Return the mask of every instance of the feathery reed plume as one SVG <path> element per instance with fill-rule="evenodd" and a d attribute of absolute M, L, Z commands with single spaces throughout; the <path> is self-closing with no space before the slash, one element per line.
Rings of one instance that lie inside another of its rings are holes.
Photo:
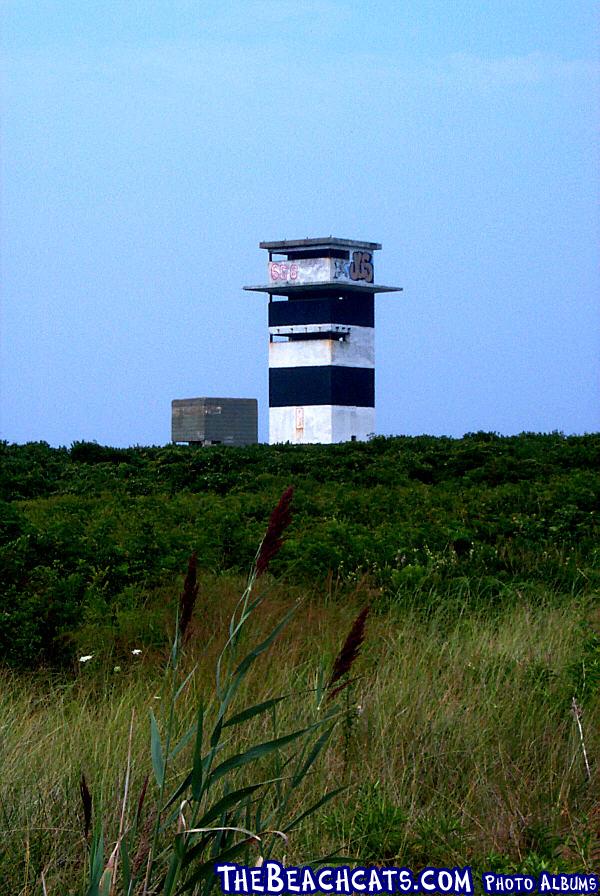
<path fill-rule="evenodd" d="M 179 604 L 179 631 L 182 642 L 185 642 L 187 630 L 192 617 L 193 611 L 198 594 L 199 588 L 197 581 L 197 553 L 195 550 L 191 555 L 188 562 L 188 568 Z"/>
<path fill-rule="evenodd" d="M 260 576 L 267 570 L 271 560 L 276 556 L 283 543 L 283 533 L 290 524 L 292 516 L 291 507 L 293 492 L 293 487 L 289 486 L 282 494 L 277 505 L 271 515 L 268 527 L 257 554 L 256 565 L 256 577 Z"/>
<path fill-rule="evenodd" d="M 330 678 L 326 688 L 328 692 L 327 701 L 331 700 L 347 686 L 347 680 L 332 690 L 334 685 L 348 674 L 359 653 L 365 637 L 365 626 L 370 607 L 366 605 L 360 612 L 354 621 L 347 637 L 335 660 Z"/>
<path fill-rule="evenodd" d="M 148 814 L 140 833 L 137 851 L 132 860 L 132 872 L 135 877 L 140 872 L 143 867 L 147 865 L 151 849 L 152 830 L 156 820 L 156 809 L 153 807 Z"/>
<path fill-rule="evenodd" d="M 135 816 L 135 822 L 136 826 L 139 824 L 148 786 L 149 780 L 149 774 L 146 774 L 142 786 L 137 805 Z"/>
<path fill-rule="evenodd" d="M 80 780 L 80 793 L 83 807 L 84 817 L 84 838 L 87 842 L 91 826 L 92 812 L 92 797 L 87 784 L 84 774 L 82 772 Z"/>

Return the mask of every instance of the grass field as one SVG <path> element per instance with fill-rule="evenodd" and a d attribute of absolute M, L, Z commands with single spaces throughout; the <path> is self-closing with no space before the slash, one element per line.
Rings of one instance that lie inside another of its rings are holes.
<path fill-rule="evenodd" d="M 307 777 L 291 813 L 344 783 L 348 789 L 292 834 L 287 845 L 272 844 L 275 854 L 297 864 L 335 851 L 364 862 L 383 862 L 415 868 L 428 864 L 537 871 L 547 868 L 597 869 L 600 853 L 598 800 L 600 739 L 596 646 L 586 606 L 574 599 L 571 603 L 541 602 L 488 613 L 483 610 L 447 615 L 442 608 L 429 615 L 406 608 L 371 614 L 354 681 L 340 702 L 345 715 L 323 760 Z M 119 661 L 96 654 L 71 677 L 4 673 L 0 696 L 3 723 L 1 755 L 2 893 L 40 893 L 43 871 L 48 894 L 85 892 L 87 853 L 79 783 L 83 771 L 109 846 L 117 840 L 130 725 L 133 718 L 130 790 L 137 800 L 146 774 L 151 772 L 149 710 L 160 716 L 165 656 L 148 651 Z M 321 670 L 328 670 L 354 617 L 370 596 L 359 587 L 344 602 L 313 599 L 302 605 L 269 653 L 254 667 L 238 696 L 239 706 L 289 693 L 278 711 L 278 730 L 291 730 L 308 721 L 314 708 L 313 691 Z M 195 670 L 179 702 L 177 728 L 181 732 L 192 722 L 199 698 L 214 692 L 214 665 L 242 584 L 239 580 L 211 580 L 202 588 L 181 673 Z M 302 595 L 281 583 L 272 585 L 254 625 L 265 632 Z M 591 777 L 587 773 L 579 729 L 571 707 L 576 694 Z M 173 782 L 185 768 L 188 750 L 182 750 L 171 772 Z M 276 770 L 268 762 L 263 772 L 268 778 Z M 266 739 L 272 719 L 262 718 Z"/>
<path fill-rule="evenodd" d="M 0 651 L 0 896 L 139 896 L 207 893 L 216 882 L 211 865 L 218 855 L 254 863 L 261 855 L 300 865 L 329 856 L 409 867 L 471 865 L 475 872 L 599 871 L 600 862 L 600 636 L 598 518 L 600 507 L 600 437 L 472 434 L 461 439 L 376 439 L 367 444 L 210 450 L 159 448 L 112 449 L 81 442 L 68 449 L 0 444 Z M 295 482 L 293 521 L 281 509 L 275 525 L 269 514 L 287 483 Z M 187 558 L 197 551 L 199 592 L 185 636 L 181 632 L 193 592 Z M 367 605 L 366 630 L 358 634 L 357 623 Z M 288 624 L 269 636 L 290 612 Z M 334 669 L 342 676 L 328 687 Z"/>

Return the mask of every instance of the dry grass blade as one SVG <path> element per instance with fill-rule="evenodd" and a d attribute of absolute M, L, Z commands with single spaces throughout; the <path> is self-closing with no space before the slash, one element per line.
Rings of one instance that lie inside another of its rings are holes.
<path fill-rule="evenodd" d="M 582 714 L 582 709 L 578 704 L 574 695 L 572 701 L 572 713 L 578 727 L 579 736 L 586 770 L 586 775 L 588 782 L 591 780 L 591 772 L 587 754 L 581 720 Z"/>
<path fill-rule="evenodd" d="M 334 689 L 335 684 L 347 676 L 359 653 L 365 637 L 365 629 L 366 619 L 370 609 L 367 605 L 361 611 L 356 618 L 344 643 L 336 658 L 329 681 L 326 688 L 328 692 L 328 700 L 333 699 L 347 684 L 345 682 Z"/>
<path fill-rule="evenodd" d="M 109 896 L 113 896 L 116 881 L 120 847 L 125 831 L 125 819 L 129 793 L 129 786 L 131 769 L 132 746 L 135 714 L 135 710 L 132 709 L 129 733 L 127 763 L 123 797 L 121 809 L 119 832 L 118 838 L 109 864 L 111 872 Z"/>
<path fill-rule="evenodd" d="M 271 561 L 279 551 L 283 543 L 283 534 L 291 522 L 292 517 L 291 506 L 294 488 L 290 486 L 283 492 L 277 505 L 272 512 L 267 530 L 259 549 L 256 562 L 256 573 L 257 577 L 263 574 L 268 568 Z"/>
<path fill-rule="evenodd" d="M 191 555 L 188 562 L 188 568 L 179 604 L 179 631 L 182 642 L 185 642 L 188 629 L 192 616 L 199 589 L 197 581 L 197 554 L 195 550 Z"/>
<path fill-rule="evenodd" d="M 84 817 L 84 839 L 88 841 L 91 826 L 92 814 L 92 797 L 86 781 L 85 775 L 82 772 L 80 780 L 80 793 L 83 807 Z"/>

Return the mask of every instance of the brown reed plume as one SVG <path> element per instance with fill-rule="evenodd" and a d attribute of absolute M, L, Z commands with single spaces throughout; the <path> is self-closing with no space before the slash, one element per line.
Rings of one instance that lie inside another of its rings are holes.
<path fill-rule="evenodd" d="M 182 643 L 186 642 L 188 629 L 192 616 L 199 589 L 197 581 L 197 553 L 195 550 L 191 555 L 188 562 L 188 568 L 179 602 L 179 631 Z"/>
<path fill-rule="evenodd" d="M 86 781 L 85 775 L 82 772 L 80 780 L 80 792 L 84 815 L 84 838 L 87 842 L 90 830 L 92 817 L 92 797 Z"/>
<path fill-rule="evenodd" d="M 137 851 L 134 855 L 132 861 L 132 872 L 136 876 L 147 863 L 151 851 L 152 831 L 156 821 L 156 808 L 152 807 L 148 813 L 144 823 L 141 828 Z"/>
<path fill-rule="evenodd" d="M 349 683 L 348 679 L 334 688 L 335 684 L 347 676 L 358 656 L 365 637 L 365 626 L 370 607 L 366 605 L 360 612 L 354 621 L 347 637 L 335 660 L 330 678 L 326 688 L 328 693 L 327 702 L 335 698 Z"/>
<path fill-rule="evenodd" d="M 149 774 L 146 774 L 142 786 L 137 805 L 135 816 L 135 824 L 138 825 L 140 821 L 149 781 Z"/>
<path fill-rule="evenodd" d="M 268 527 L 259 549 L 256 561 L 256 577 L 262 575 L 268 568 L 271 561 L 279 551 L 283 543 L 283 534 L 291 522 L 292 517 L 291 506 L 293 494 L 293 486 L 285 489 L 271 515 Z"/>

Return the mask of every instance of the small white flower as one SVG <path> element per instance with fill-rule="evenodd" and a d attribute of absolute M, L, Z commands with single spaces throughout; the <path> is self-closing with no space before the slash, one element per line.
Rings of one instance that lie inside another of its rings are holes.
<path fill-rule="evenodd" d="M 117 673 L 121 671 L 121 666 L 117 665 L 116 665 L 113 670 L 116 674 Z"/>
<path fill-rule="evenodd" d="M 81 663 L 85 663 L 92 659 L 94 655 L 84 655 L 79 658 L 79 662 Z"/>
<path fill-rule="evenodd" d="M 136 656 L 141 654 L 142 652 L 142 650 L 138 648 L 131 650 L 132 655 Z"/>

